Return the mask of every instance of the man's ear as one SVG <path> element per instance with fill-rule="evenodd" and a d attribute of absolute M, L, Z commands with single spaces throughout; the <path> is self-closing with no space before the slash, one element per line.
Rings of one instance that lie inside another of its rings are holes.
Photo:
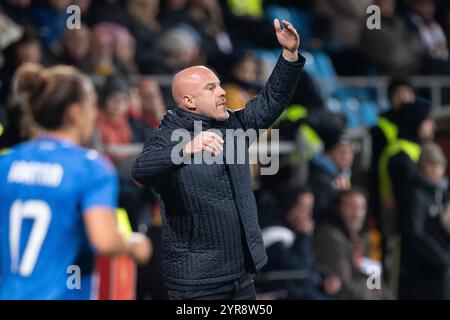
<path fill-rule="evenodd" d="M 186 95 L 184 96 L 183 97 L 183 103 L 186 108 L 190 111 L 195 111 L 196 108 L 194 98 L 190 95 Z"/>
<path fill-rule="evenodd" d="M 79 122 L 81 119 L 82 118 L 81 105 L 77 103 L 74 103 L 68 107 L 66 112 L 65 115 L 65 122 L 71 124 Z"/>

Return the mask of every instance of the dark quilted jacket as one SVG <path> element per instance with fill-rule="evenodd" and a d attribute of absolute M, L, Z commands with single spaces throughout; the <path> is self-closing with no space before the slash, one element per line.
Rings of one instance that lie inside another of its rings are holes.
<path fill-rule="evenodd" d="M 253 99 L 242 110 L 231 112 L 228 120 L 220 122 L 176 108 L 166 114 L 159 129 L 145 144 L 144 149 L 135 162 L 133 168 L 133 177 L 142 184 L 155 186 L 162 197 L 162 215 L 164 227 L 162 236 L 163 274 L 167 283 L 178 285 L 204 285 L 222 283 L 235 280 L 244 274 L 247 268 L 256 272 L 266 263 L 267 259 L 258 222 L 256 204 L 251 185 L 251 178 L 248 164 L 187 164 L 175 165 L 171 158 L 172 150 L 179 141 L 171 142 L 171 135 L 174 129 L 183 128 L 188 130 L 193 138 L 194 121 L 202 121 L 202 130 L 219 129 L 225 137 L 225 129 L 267 129 L 280 115 L 289 102 L 295 89 L 305 60 L 300 56 L 298 62 L 289 62 L 280 58 L 268 82 L 261 92 Z M 226 154 L 227 146 L 225 142 L 223 154 Z"/>

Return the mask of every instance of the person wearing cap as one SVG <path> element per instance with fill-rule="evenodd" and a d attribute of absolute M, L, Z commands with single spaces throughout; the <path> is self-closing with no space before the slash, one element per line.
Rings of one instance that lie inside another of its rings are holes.
<path fill-rule="evenodd" d="M 351 169 L 354 158 L 353 144 L 343 131 L 343 127 L 339 127 L 339 125 L 328 122 L 327 124 L 315 126 L 318 133 L 323 142 L 324 148 L 324 152 L 316 155 L 310 160 L 308 184 L 312 187 L 316 201 L 314 211 L 314 219 L 317 221 L 323 218 L 322 215 L 327 210 L 333 199 L 339 192 L 350 188 L 351 184 Z"/>
<path fill-rule="evenodd" d="M 399 298 L 404 299 L 450 299 L 450 196 L 448 188 L 448 181 L 445 177 L 445 172 L 447 165 L 447 160 L 442 150 L 437 144 L 431 142 L 424 145 L 418 162 L 420 173 L 413 179 L 409 192 L 408 213 L 404 219 L 404 227 L 402 232 L 400 285 Z"/>

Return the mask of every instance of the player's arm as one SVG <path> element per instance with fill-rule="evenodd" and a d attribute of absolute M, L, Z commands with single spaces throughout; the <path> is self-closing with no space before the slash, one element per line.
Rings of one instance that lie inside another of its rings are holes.
<path fill-rule="evenodd" d="M 149 239 L 142 234 L 133 233 L 130 237 L 124 237 L 120 234 L 116 220 L 116 216 L 115 211 L 117 207 L 118 193 L 119 188 L 118 177 L 114 168 L 110 162 L 105 158 L 98 156 L 99 157 L 87 161 L 85 165 L 87 172 L 85 175 L 85 182 L 81 196 L 81 210 L 84 223 L 88 238 L 93 247 L 101 254 L 113 256 L 116 255 L 128 254 L 138 262 L 143 263 L 148 261 L 152 253 L 152 247 Z"/>
<path fill-rule="evenodd" d="M 116 221 L 116 217 L 114 213 L 111 209 L 100 207 L 95 207 L 88 210 L 84 215 L 84 222 L 89 240 L 98 253 L 111 256 L 126 254 L 130 256 L 139 263 L 146 263 L 152 255 L 153 248 L 148 238 L 142 234 L 134 233 L 128 238 L 123 237 L 120 233 Z"/>

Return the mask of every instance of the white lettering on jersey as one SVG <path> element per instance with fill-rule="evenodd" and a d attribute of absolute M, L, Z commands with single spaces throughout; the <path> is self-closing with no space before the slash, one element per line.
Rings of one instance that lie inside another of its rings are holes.
<path fill-rule="evenodd" d="M 62 179 L 64 171 L 60 164 L 52 163 L 45 163 L 22 161 L 14 161 L 9 171 L 8 176 L 8 182 L 26 185 L 35 185 L 55 188 L 60 186 Z"/>

